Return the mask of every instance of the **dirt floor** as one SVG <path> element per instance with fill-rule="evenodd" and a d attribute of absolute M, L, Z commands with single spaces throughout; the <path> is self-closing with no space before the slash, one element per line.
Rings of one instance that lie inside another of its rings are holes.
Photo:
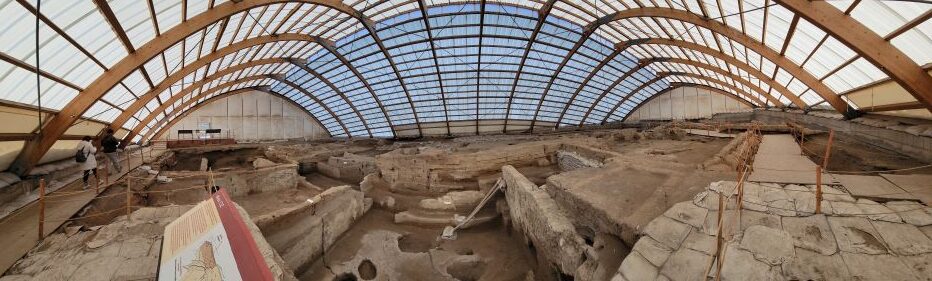
<path fill-rule="evenodd" d="M 433 257 L 442 255 L 439 251 L 449 252 L 453 255 L 478 256 L 481 262 L 473 263 L 459 268 L 455 266 L 448 268 L 447 272 L 460 280 L 525 280 L 529 271 L 537 267 L 534 253 L 521 242 L 517 235 L 512 235 L 498 220 L 472 228 L 458 231 L 456 240 L 443 240 L 439 239 L 442 228 L 429 228 L 396 224 L 392 222 L 392 212 L 374 208 L 368 212 L 327 251 L 324 257 L 315 262 L 306 272 L 296 273 L 300 280 L 309 281 L 329 281 L 330 273 L 350 278 L 345 272 L 333 272 L 336 265 L 356 259 L 358 255 L 383 266 L 373 266 L 371 261 L 366 265 L 361 264 L 359 272 L 364 275 L 367 267 L 372 266 L 375 272 L 394 270 L 406 280 L 444 280 L 433 274 L 439 265 L 432 264 L 441 262 Z M 429 259 L 417 260 L 372 256 L 378 253 L 363 253 L 359 252 L 368 242 L 364 238 L 368 233 L 383 231 L 400 234 L 398 245 L 403 253 L 430 253 Z M 534 270 L 534 276 L 543 277 L 551 274 Z M 396 263 L 389 266 L 385 267 L 385 262 Z M 539 278 L 535 280 L 553 280 L 545 278 Z"/>
<path fill-rule="evenodd" d="M 297 205 L 321 193 L 321 191 L 315 189 L 298 187 L 294 189 L 289 189 L 276 192 L 267 192 L 241 197 L 232 198 L 233 200 L 245 209 L 250 216 L 255 217 L 262 215 L 281 209 Z"/>
<path fill-rule="evenodd" d="M 145 191 L 145 195 L 135 186 L 136 194 L 130 199 L 134 210 L 143 207 L 156 207 L 174 205 L 188 205 L 195 204 L 208 198 L 207 192 L 203 187 L 205 182 L 201 179 L 183 179 L 175 179 L 169 183 L 152 183 Z M 296 187 L 278 192 L 269 192 L 237 197 L 232 199 L 239 204 L 252 216 L 259 216 L 283 208 L 296 205 L 320 193 L 320 190 L 309 188 Z M 122 183 L 114 185 L 91 202 L 79 216 L 88 217 L 75 221 L 72 225 L 79 225 L 89 227 L 108 224 L 115 218 L 125 214 L 126 199 L 125 194 L 126 185 Z"/>
<path fill-rule="evenodd" d="M 208 167 L 215 171 L 226 168 L 241 168 L 252 167 L 252 161 L 259 157 L 263 157 L 264 153 L 262 149 L 256 148 L 241 148 L 239 149 L 231 149 L 203 152 L 195 150 L 181 150 L 176 152 L 174 157 L 176 161 L 174 164 L 163 165 L 163 170 L 180 171 L 199 171 L 201 163 L 201 158 L 208 158 Z"/>
<path fill-rule="evenodd" d="M 853 172 L 870 171 L 881 171 L 903 169 L 923 166 L 927 164 L 905 155 L 849 139 L 843 136 L 836 135 L 832 144 L 827 171 L 849 171 Z M 828 133 L 811 136 L 807 136 L 803 144 L 804 151 L 810 159 L 818 164 L 822 163 L 828 139 Z M 932 174 L 932 166 L 927 168 L 898 172 L 898 174 Z"/>
<path fill-rule="evenodd" d="M 554 185 L 549 191 L 579 224 L 586 225 L 595 228 L 610 226 L 600 231 L 612 231 L 630 245 L 636 240 L 634 230 L 645 225 L 650 221 L 664 212 L 675 203 L 690 200 L 712 182 L 727 180 L 734 181 L 738 174 L 731 168 L 724 165 L 718 165 L 707 168 L 700 168 L 700 164 L 709 159 L 723 148 L 732 139 L 724 139 L 695 136 L 689 136 L 681 140 L 648 140 L 620 142 L 610 149 L 623 155 L 602 168 L 578 169 L 551 177 L 548 182 Z"/>
<path fill-rule="evenodd" d="M 660 189 L 669 204 L 664 204 L 664 210 L 674 203 L 689 200 L 697 193 L 703 190 L 709 183 L 722 180 L 736 180 L 737 174 L 732 168 L 721 165 L 699 170 L 698 166 L 718 153 L 732 139 L 728 138 L 714 138 L 698 136 L 688 136 L 682 140 L 652 140 L 636 142 L 619 142 L 614 151 L 627 155 L 632 155 L 635 160 L 638 156 L 649 157 L 654 160 L 663 160 L 658 162 L 644 161 L 639 164 L 649 168 L 668 168 L 673 169 L 673 165 L 685 168 L 676 170 L 683 179 L 669 188 L 669 192 Z M 636 170 L 628 169 L 628 171 L 614 176 L 618 179 L 640 189 L 656 187 L 662 187 L 659 183 L 663 182 L 667 176 Z"/>
<path fill-rule="evenodd" d="M 344 185 L 357 186 L 360 184 L 358 183 L 352 183 L 339 179 L 332 178 L 322 174 L 316 172 L 312 172 L 303 175 L 307 181 L 321 188 L 326 189 L 332 187 Z"/>
<path fill-rule="evenodd" d="M 520 172 L 532 182 L 537 185 L 542 185 L 546 183 L 546 179 L 550 176 L 561 173 L 561 171 L 557 165 L 551 165 L 547 166 L 529 166 L 515 167 Z"/>

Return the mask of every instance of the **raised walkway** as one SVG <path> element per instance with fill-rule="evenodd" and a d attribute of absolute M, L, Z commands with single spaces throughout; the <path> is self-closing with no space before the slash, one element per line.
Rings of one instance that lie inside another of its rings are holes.
<path fill-rule="evenodd" d="M 899 186 L 912 184 L 922 193 L 932 188 L 919 179 L 929 175 L 895 175 L 867 176 L 831 175 L 823 178 L 821 213 L 816 215 L 816 186 L 808 183 L 815 178 L 815 164 L 800 154 L 800 149 L 790 135 L 766 135 L 754 160 L 754 173 L 744 185 L 741 209 L 736 203 L 736 182 L 715 182 L 691 201 L 678 203 L 642 228 L 642 236 L 622 263 L 614 280 L 704 280 L 708 278 L 730 280 L 932 280 L 932 208 L 914 199 L 901 199 L 915 192 Z M 872 188 L 867 195 L 852 191 L 867 187 Z M 722 238 L 720 248 L 717 241 L 719 232 Z M 833 176 L 841 180 L 827 182 Z"/>
<path fill-rule="evenodd" d="M 0 273 L 5 272 L 17 261 L 40 242 L 38 235 L 39 207 L 37 201 L 33 201 L 0 220 L 0 239 L 3 243 L 2 251 L 0 251 Z M 57 190 L 48 194 L 45 205 L 45 216 L 46 220 L 43 237 L 53 232 L 83 208 L 97 196 L 92 192 L 76 192 L 81 190 L 82 182 L 80 176 L 76 180 Z M 128 163 L 124 160 L 120 162 L 124 168 L 122 174 L 109 174 L 109 180 L 112 184 L 132 170 L 142 165 L 142 160 L 131 156 Z M 143 153 L 148 153 L 149 148 L 145 148 Z M 105 161 L 99 161 L 100 165 L 104 165 Z M 150 160 L 147 154 L 147 160 Z"/>

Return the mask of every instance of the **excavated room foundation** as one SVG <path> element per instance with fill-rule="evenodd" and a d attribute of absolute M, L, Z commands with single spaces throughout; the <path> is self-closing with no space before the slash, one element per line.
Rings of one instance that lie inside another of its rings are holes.
<path fill-rule="evenodd" d="M 0 280 L 91 280 L 78 276 L 92 271 L 93 280 L 153 279 L 161 227 L 195 203 L 207 198 L 207 185 L 224 186 L 253 226 L 255 236 L 280 280 L 635 280 L 659 278 L 687 279 L 716 253 L 709 243 L 715 238 L 715 197 L 742 175 L 734 168 L 748 157 L 743 149 L 758 138 L 737 124 L 720 130 L 696 129 L 696 125 L 680 125 L 528 135 L 479 136 L 411 141 L 359 140 L 239 145 L 193 148 L 169 151 L 131 172 L 126 180 L 111 186 L 19 261 Z M 760 242 L 749 238 L 776 236 L 791 249 L 794 229 L 787 219 L 807 219 L 813 214 L 806 197 L 786 190 L 779 199 L 760 188 L 814 190 L 813 185 L 755 184 L 752 190 L 765 206 L 750 209 L 741 228 L 728 232 L 727 252 L 724 274 L 742 274 L 726 266 L 758 266 L 774 279 L 815 276 L 796 259 L 810 257 L 800 250 L 779 260 L 738 263 L 743 255 L 757 257 Z M 835 143 L 841 157 L 858 163 L 831 162 L 830 169 L 868 165 L 877 168 L 897 169 L 922 161 L 866 146 L 849 138 Z M 839 182 L 827 182 L 828 198 L 829 224 L 853 209 L 878 208 L 895 210 L 922 205 L 919 200 L 882 200 L 880 205 L 855 197 Z M 926 236 L 932 217 L 926 208 L 907 216 L 870 218 L 855 223 L 878 219 L 891 230 L 912 227 Z M 797 157 L 818 160 L 818 154 L 805 151 L 825 149 L 825 132 L 809 131 Z M 923 240 L 916 242 L 919 248 L 906 250 L 909 241 L 889 246 L 892 255 L 929 255 Z M 789 127 L 763 127 L 763 134 L 776 134 Z M 122 208 L 128 201 L 133 215 L 107 211 Z M 53 271 L 45 270 L 55 263 L 76 263 Z M 845 253 L 824 252 L 831 259 L 848 257 Z M 444 237 L 445 227 L 458 226 L 451 237 Z M 780 213 L 780 206 L 795 210 L 792 215 Z M 883 237 L 904 237 L 881 230 Z M 108 270 L 102 261 L 121 265 Z M 774 234 L 763 226 L 785 231 Z M 908 174 L 929 174 L 924 169 Z M 132 197 L 121 195 L 132 189 Z"/>

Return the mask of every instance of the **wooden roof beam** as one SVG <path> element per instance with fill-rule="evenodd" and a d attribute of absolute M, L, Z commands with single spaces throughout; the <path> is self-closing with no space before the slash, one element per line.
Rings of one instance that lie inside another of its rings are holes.
<path fill-rule="evenodd" d="M 626 10 L 608 15 L 597 20 L 599 22 L 611 22 L 628 18 L 647 17 L 655 17 L 666 18 L 690 23 L 694 25 L 708 29 L 713 32 L 729 38 L 766 58 L 775 64 L 783 66 L 786 71 L 805 84 L 824 99 L 838 112 L 849 115 L 855 111 L 831 89 L 804 69 L 776 51 L 753 38 L 727 25 L 686 11 L 668 8 L 641 8 L 637 9 Z"/>
<path fill-rule="evenodd" d="M 356 15 L 356 11 L 349 6 L 335 0 L 243 0 L 223 3 L 205 11 L 175 26 L 169 30 L 162 32 L 156 37 L 122 59 L 92 82 L 63 108 L 61 113 L 52 118 L 43 129 L 43 136 L 34 139 L 26 144 L 9 169 L 18 175 L 25 175 L 31 170 L 64 132 L 100 98 L 134 71 L 172 46 L 196 32 L 227 17 L 256 7 L 287 2 L 298 2 L 322 5 L 350 15 Z"/>
<path fill-rule="evenodd" d="M 891 43 L 856 20 L 836 9 L 832 4 L 822 1 L 792 0 L 776 0 L 777 3 L 800 16 L 829 33 L 889 76 L 920 102 L 925 105 L 926 109 L 932 111 L 932 77 L 915 62 Z"/>

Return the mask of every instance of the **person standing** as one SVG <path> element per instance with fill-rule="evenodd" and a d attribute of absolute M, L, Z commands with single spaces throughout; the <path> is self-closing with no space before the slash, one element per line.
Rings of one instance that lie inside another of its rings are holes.
<path fill-rule="evenodd" d="M 121 167 L 119 157 L 117 150 L 117 148 L 121 142 L 113 136 L 115 130 L 108 128 L 104 137 L 101 142 L 102 147 L 105 154 L 111 163 L 111 167 L 115 170 L 117 174 L 121 172 Z"/>
<path fill-rule="evenodd" d="M 84 136 L 76 148 L 75 157 L 76 162 L 79 164 L 79 168 L 83 171 L 83 189 L 87 189 L 89 186 L 88 182 L 89 176 L 93 173 L 95 180 L 99 180 L 97 177 L 97 163 L 96 156 L 97 148 L 91 143 L 92 138 L 89 136 Z"/>

